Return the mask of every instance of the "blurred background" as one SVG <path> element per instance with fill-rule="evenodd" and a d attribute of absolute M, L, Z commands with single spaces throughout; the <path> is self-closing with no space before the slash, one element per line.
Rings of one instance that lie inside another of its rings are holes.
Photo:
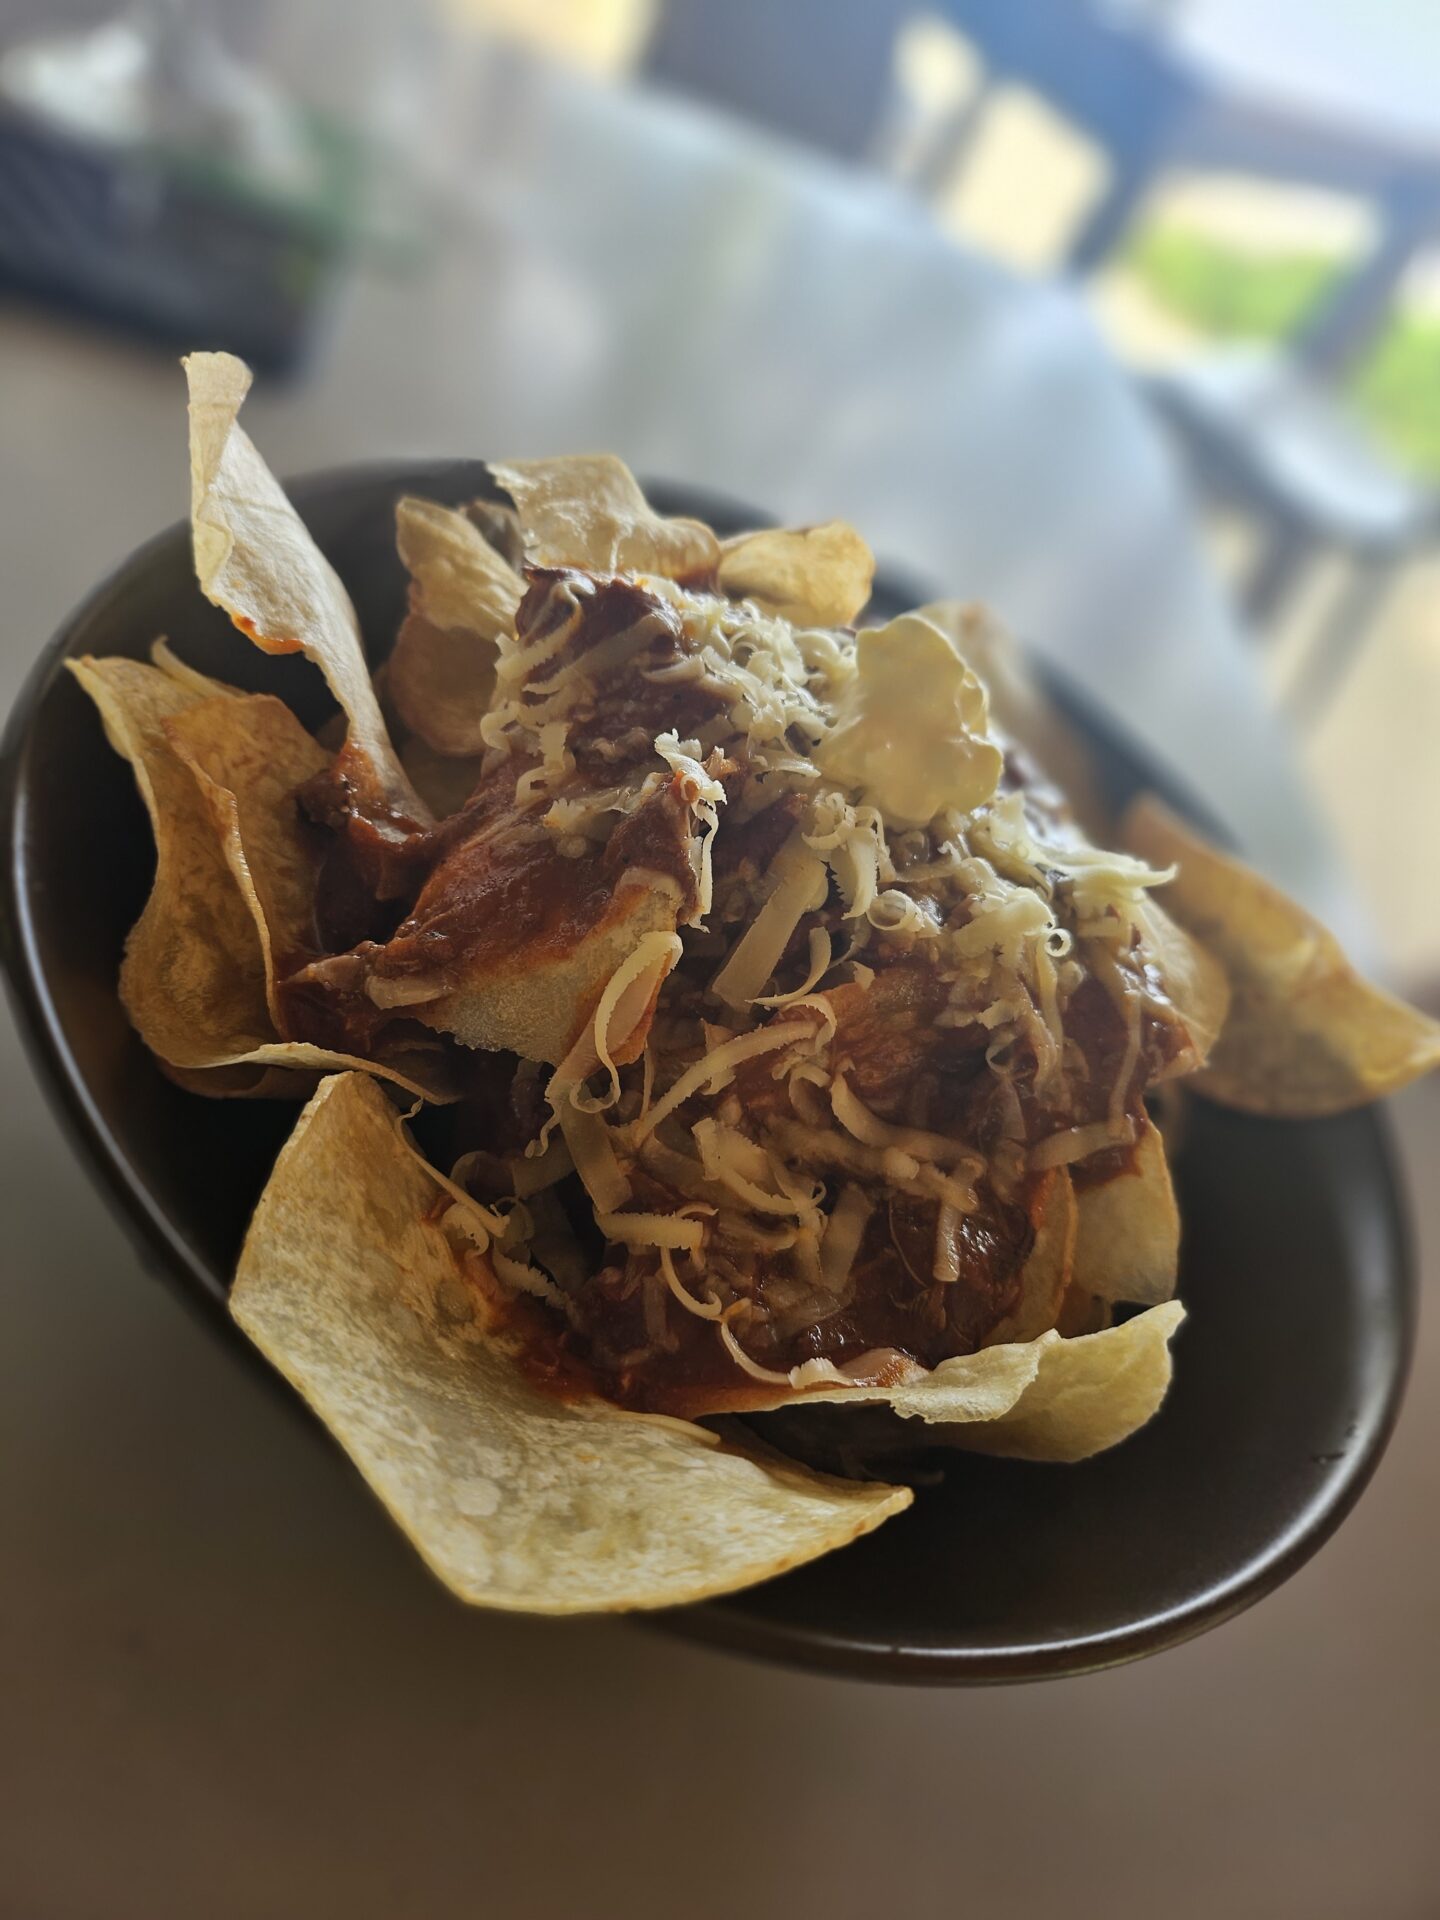
<path fill-rule="evenodd" d="M 0 697 L 7 706 L 45 638 L 98 579 L 187 505 L 179 349 L 227 345 L 260 372 L 246 424 L 280 473 L 394 456 L 616 449 L 643 473 L 716 488 L 793 521 L 846 515 L 917 588 L 987 598 L 1040 658 L 1085 686 L 1201 794 L 1265 868 L 1327 914 L 1375 971 L 1440 1012 L 1440 140 L 1440 10 L 1433 0 L 269 0 L 0 0 L 0 572 L 6 590 Z M 1409 1411 L 1374 1488 L 1332 1547 L 1256 1613 L 1143 1668 L 1034 1690 L 929 1697 L 752 1669 L 620 1627 L 469 1619 L 434 1593 L 338 1464 L 148 1286 L 48 1120 L 7 1030 L 0 1146 L 13 1265 L 0 1491 L 13 1554 L 0 1913 L 30 1920 L 189 1916 L 568 1914 L 1050 1914 L 1426 1919 L 1438 1912 L 1440 1347 L 1427 1327 Z M 1422 1086 L 1397 1105 L 1427 1271 L 1440 1249 L 1440 1097 Z"/>
<path fill-rule="evenodd" d="M 889 0 L 161 0 L 117 12 L 100 0 L 6 0 L 0 87 L 0 287 L 174 349 L 201 339 L 234 347 L 262 369 L 323 381 L 367 279 L 405 293 L 415 319 L 453 296 L 455 255 L 474 262 L 475 299 L 522 334 L 553 380 L 557 359 L 634 397 L 627 353 L 583 337 L 619 323 L 618 280 L 643 271 L 670 379 L 706 380 L 717 291 L 748 333 L 741 369 L 757 399 L 795 344 L 778 345 L 764 302 L 811 276 L 864 275 L 864 239 L 844 233 L 843 193 L 882 182 L 894 199 L 870 217 L 895 226 L 919 210 L 933 257 L 905 260 L 916 297 L 935 301 L 943 253 L 1002 266 L 1020 283 L 1064 282 L 1084 305 L 1135 396 L 1166 434 L 1252 663 L 1369 927 L 1349 929 L 1414 992 L 1440 977 L 1440 903 L 1415 881 L 1408 823 L 1440 814 L 1440 546 L 1440 20 L 1427 0 Z M 679 479 L 745 482 L 753 498 L 785 509 L 791 478 L 754 430 L 751 460 L 730 460 L 701 408 L 655 451 Z M 827 318 L 835 365 L 912 352 L 862 286 Z M 975 363 L 964 304 L 947 284 L 949 343 L 925 342 L 938 398 Z M 529 408 L 475 410 L 475 447 L 505 429 L 531 447 L 565 426 L 539 394 Z M 683 201 L 667 171 L 679 155 L 713 242 L 704 265 L 665 226 Z M 619 257 L 652 218 L 656 241 L 641 267 L 566 273 L 565 251 L 603 241 Z M 920 540 L 908 552 L 952 591 L 986 591 L 992 582 L 963 576 L 964 540 L 953 557 Z M 398 337 L 366 362 L 370 382 L 418 378 Z M 867 450 L 855 433 L 824 455 L 842 493 Z M 1043 390 L 1042 349 L 1028 381 L 1019 345 L 1006 374 L 1022 397 Z M 600 89 L 634 107 L 630 127 L 598 125 Z M 1045 309 L 1013 296 L 1005 320 L 1017 340 Z M 898 408 L 884 427 L 888 450 L 903 457 L 910 425 Z M 1178 692 L 1185 637 L 1154 631 L 1149 647 L 1175 650 Z M 690 115 L 655 118 L 655 100 L 691 103 Z M 1025 623 L 1034 594 L 1000 610 Z M 1043 424 L 1017 404 L 1017 436 Z M 378 418 L 365 453 L 389 451 Z M 531 59 L 574 81 L 541 83 Z M 687 280 L 708 313 L 685 313 Z M 915 440 L 915 481 L 933 452 Z M 627 209 L 602 204 L 623 180 Z"/>

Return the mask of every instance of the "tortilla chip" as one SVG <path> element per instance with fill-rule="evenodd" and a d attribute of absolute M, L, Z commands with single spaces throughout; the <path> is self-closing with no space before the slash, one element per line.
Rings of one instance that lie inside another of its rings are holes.
<path fill-rule="evenodd" d="M 232 874 L 251 911 L 264 957 L 269 1005 L 276 1032 L 283 1028 L 277 987 L 281 963 L 314 949 L 318 849 L 299 815 L 294 791 L 328 765 L 330 760 L 281 700 L 254 694 L 239 705 L 226 698 L 202 700 L 163 722 L 169 744 L 199 784 Z"/>
<path fill-rule="evenodd" d="M 313 1093 L 317 1080 L 316 1074 L 301 1068 L 268 1066 L 255 1064 L 197 1069 L 175 1067 L 163 1061 L 158 1062 L 166 1078 L 186 1091 L 208 1099 L 289 1100 L 303 1102 Z"/>
<path fill-rule="evenodd" d="M 1157 1083 L 1182 1078 L 1200 1070 L 1212 1054 L 1229 1013 L 1232 991 L 1226 971 L 1217 958 L 1148 895 L 1134 911 L 1145 950 L 1158 969 L 1167 996 L 1185 1030 L 1185 1042 L 1157 1076 Z"/>
<path fill-rule="evenodd" d="M 1180 1221 L 1161 1131 L 1148 1120 L 1134 1147 L 1132 1169 L 1102 1183 L 1081 1188 L 1077 1194 L 1078 1224 L 1072 1279 L 1077 1289 L 1101 1299 L 1154 1305 L 1172 1298 L 1178 1268 Z"/>
<path fill-rule="evenodd" d="M 491 547 L 518 575 L 522 575 L 526 560 L 524 537 L 518 513 L 511 504 L 484 498 L 477 498 L 466 502 L 462 510 L 467 518 L 474 524 Z"/>
<path fill-rule="evenodd" d="M 603 572 L 652 573 L 678 581 L 710 578 L 720 560 L 720 545 L 710 528 L 690 519 L 664 519 L 653 512 L 628 467 L 612 454 L 559 456 L 548 460 L 488 463 L 496 482 L 511 496 L 517 509 L 529 558 L 540 565 L 581 567 Z"/>
<path fill-rule="evenodd" d="M 348 719 L 350 749 L 359 765 L 369 770 L 377 799 L 424 822 L 428 817 L 395 756 L 371 681 L 356 616 L 344 587 L 237 420 L 251 381 L 250 370 L 230 354 L 198 353 L 184 359 L 190 395 L 191 516 L 196 573 L 202 592 L 267 653 L 304 652 L 320 669 Z"/>
<path fill-rule="evenodd" d="M 645 884 L 633 884 L 616 892 L 603 922 L 571 946 L 555 951 L 542 941 L 517 946 L 508 956 L 474 969 L 451 993 L 408 1009 L 418 1020 L 438 1031 L 451 1034 L 465 1047 L 515 1052 L 523 1058 L 558 1066 L 576 1043 L 610 977 L 649 932 L 674 932 L 677 917 L 673 895 Z"/>
<path fill-rule="evenodd" d="M 253 918 L 234 880 L 191 774 L 170 748 L 164 724 L 201 697 L 157 669 L 122 658 L 99 660 L 87 657 L 70 663 L 70 669 L 98 707 L 111 745 L 131 763 L 156 835 L 156 875 L 151 895 L 127 942 L 120 978 L 121 999 L 147 1046 L 175 1065 L 196 1067 L 248 1053 L 274 1036 L 266 999 L 264 966 Z"/>
<path fill-rule="evenodd" d="M 483 752 L 481 725 L 491 706 L 495 688 L 496 636 L 511 631 L 524 584 L 464 514 L 408 496 L 397 505 L 397 537 L 400 554 L 412 576 L 411 607 L 387 664 L 387 693 L 404 727 L 438 753 L 466 757 Z"/>
<path fill-rule="evenodd" d="M 405 730 L 439 754 L 472 759 L 484 750 L 481 728 L 494 696 L 494 649 L 474 632 L 446 631 L 413 610 L 401 625 L 388 666 L 386 692 Z"/>
<path fill-rule="evenodd" d="M 1180 872 L 1165 894 L 1171 914 L 1210 949 L 1226 969 L 1233 995 L 1229 1015 L 1206 1070 L 1193 1081 L 1196 1089 L 1222 1104 L 1261 1114 L 1300 1118 L 1338 1113 L 1388 1095 L 1440 1064 L 1440 1024 L 1366 982 L 1350 965 L 1333 935 L 1285 895 L 1239 862 L 1200 839 L 1152 795 L 1132 804 L 1123 826 L 1126 841 L 1154 863 L 1177 863 Z"/>
<path fill-rule="evenodd" d="M 502 633 L 513 633 L 515 612 L 525 591 L 525 582 L 489 543 L 472 519 L 464 513 L 408 495 L 396 504 L 397 549 L 416 587 L 425 616 L 445 631 L 470 632 L 492 642 Z"/>
<path fill-rule="evenodd" d="M 1074 1260 L 1078 1214 L 1074 1189 L 1068 1170 L 1057 1167 L 1046 1176 L 1031 1210 L 1036 1230 L 1034 1243 L 1022 1270 L 1020 1296 L 1013 1311 L 995 1327 L 986 1345 L 1031 1342 L 1056 1325 L 1065 1299 Z"/>
<path fill-rule="evenodd" d="M 514 776 L 502 766 L 491 775 L 490 798 L 477 802 L 479 825 L 456 839 L 431 871 L 410 915 L 390 942 L 369 958 L 368 990 L 378 1005 L 399 1009 L 470 1048 L 516 1052 L 525 1058 L 558 1066 L 573 1047 L 611 976 L 648 933 L 674 933 L 681 906 L 678 892 L 647 869 L 607 866 L 607 851 L 566 857 L 550 837 L 535 841 L 535 811 L 513 801 Z M 695 839 L 692 815 L 671 786 L 653 792 L 630 819 L 649 809 L 657 832 L 671 831 L 679 852 Z"/>
<path fill-rule="evenodd" d="M 235 1320 L 314 1408 L 434 1573 L 460 1598 L 482 1606 L 556 1613 L 670 1606 L 743 1587 L 847 1544 L 910 1503 L 909 1489 L 846 1483 L 721 1447 L 714 1435 L 684 1422 L 616 1411 L 595 1401 L 563 1402 L 538 1390 L 483 1325 L 482 1295 L 465 1276 L 465 1262 L 479 1258 L 462 1230 L 463 1208 L 436 1219 L 450 1193 L 404 1138 L 399 1119 L 372 1081 L 351 1073 L 325 1081 L 303 1113 L 260 1202 L 242 1253 L 231 1302 Z"/>
<path fill-rule="evenodd" d="M 869 600 L 875 565 L 871 550 L 857 531 L 846 523 L 837 521 L 801 529 L 766 529 L 736 536 L 722 543 L 716 583 L 728 596 L 754 600 L 763 610 L 804 626 L 846 626 L 852 624 Z"/>
<path fill-rule="evenodd" d="M 1118 1326 L 1071 1340 L 1053 1328 L 1030 1342 L 988 1346 L 975 1353 L 945 1360 L 922 1378 L 895 1386 L 819 1387 L 748 1400 L 749 1412 L 812 1404 L 887 1405 L 898 1415 L 926 1423 L 925 1441 L 1054 1461 L 1076 1461 L 1117 1443 L 1154 1415 L 1171 1379 L 1167 1341 L 1184 1318 L 1184 1309 L 1174 1301 L 1151 1308 Z M 1110 1379 L 1116 1381 L 1113 1406 L 1108 1397 Z"/>
<path fill-rule="evenodd" d="M 278 1037 L 269 1009 L 265 959 L 252 903 L 238 885 L 216 824 L 216 808 L 170 741 L 169 725 L 196 707 L 215 703 L 158 668 L 124 658 L 86 658 L 66 663 L 98 707 L 112 747 L 130 762 L 156 837 L 156 871 L 149 899 L 127 942 L 118 987 L 128 1016 L 145 1043 L 185 1086 L 217 1095 L 295 1092 L 295 1072 L 308 1074 L 356 1066 L 388 1078 L 419 1097 L 453 1098 L 443 1067 L 422 1081 L 412 1078 L 409 1066 L 371 1064 Z M 201 1089 L 204 1069 L 246 1069 L 242 1075 L 224 1073 Z M 287 1079 L 261 1082 L 253 1069 L 283 1068 Z"/>
<path fill-rule="evenodd" d="M 1175 1301 L 1154 1307 L 1118 1326 L 1072 1339 L 1048 1332 L 1029 1351 L 1037 1353 L 1034 1379 L 1011 1407 L 986 1424 L 947 1430 L 944 1441 L 974 1451 L 1045 1462 L 1076 1462 L 1117 1445 L 1147 1423 L 1160 1408 L 1171 1378 L 1169 1341 L 1184 1318 L 1184 1309 Z M 945 1362 L 937 1373 L 963 1363 Z"/>
<path fill-rule="evenodd" d="M 244 691 L 204 674 L 178 657 L 171 648 L 167 639 L 160 637 L 151 644 L 150 656 L 154 665 L 196 696 L 203 698 L 216 698 L 222 696 L 245 698 Z"/>

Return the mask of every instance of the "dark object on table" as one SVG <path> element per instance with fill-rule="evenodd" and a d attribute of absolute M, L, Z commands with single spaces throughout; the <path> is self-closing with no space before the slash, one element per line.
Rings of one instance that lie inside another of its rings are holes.
<path fill-rule="evenodd" d="M 1318 1123 L 1271 1123 L 1197 1105 L 1177 1174 L 1187 1231 L 1180 1289 L 1192 1316 L 1178 1339 L 1175 1387 L 1156 1421 L 1118 1450 L 1074 1468 L 960 1456 L 885 1530 L 813 1565 L 749 1591 L 658 1618 L 668 1629 L 780 1660 L 889 1679 L 971 1683 L 1085 1671 L 1172 1645 L 1237 1612 L 1292 1573 L 1339 1523 L 1372 1472 L 1395 1418 L 1413 1337 L 1414 1298 L 1403 1219 L 1383 1120 L 1370 1111 Z M 64 1120 L 148 1261 L 252 1360 L 224 1311 L 226 1288 L 250 1211 L 296 1112 L 291 1105 L 200 1100 L 171 1086 L 128 1025 L 114 990 L 121 947 L 150 883 L 150 836 L 128 767 L 99 748 L 98 721 L 61 661 L 80 652 L 143 654 L 154 634 L 166 632 L 184 657 L 239 684 L 278 690 L 312 726 L 327 711 L 320 679 L 302 660 L 269 660 L 244 644 L 196 589 L 183 525 L 143 548 L 71 620 L 38 665 L 12 719 L 4 748 L 5 956 L 25 1036 Z M 300 483 L 291 494 L 355 597 L 373 660 L 389 649 L 404 603 L 405 581 L 391 538 L 394 500 L 406 490 L 457 503 L 488 487 L 478 462 L 354 472 Z M 1149 784 L 1184 801 L 1074 693 L 1064 695 L 1115 800 Z M 729 531 L 746 519 L 701 496 L 655 487 L 662 512 L 697 512 Z M 908 597 L 882 582 L 876 611 L 896 610 Z"/>
<path fill-rule="evenodd" d="M 0 107 L 0 289 L 139 335 L 173 351 L 203 340 L 241 355 L 262 372 L 289 372 L 304 357 L 340 257 L 338 238 L 257 201 L 247 203 L 196 174 L 188 175 L 152 156 L 79 140 L 32 116 Z"/>

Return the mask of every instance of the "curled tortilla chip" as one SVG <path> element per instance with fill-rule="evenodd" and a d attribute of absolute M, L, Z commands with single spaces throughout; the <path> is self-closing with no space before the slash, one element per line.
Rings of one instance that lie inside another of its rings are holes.
<path fill-rule="evenodd" d="M 652 573 L 678 581 L 710 578 L 720 560 L 720 546 L 713 532 L 697 520 L 656 516 L 627 465 L 611 454 L 564 456 L 541 460 L 489 463 L 493 477 L 515 502 L 529 558 L 541 565 L 582 567 L 602 572 Z"/>
<path fill-rule="evenodd" d="M 316 1411 L 435 1574 L 461 1599 L 490 1607 L 561 1613 L 671 1606 L 754 1583 L 850 1542 L 910 1503 L 909 1489 L 845 1483 L 727 1449 L 711 1433 L 677 1420 L 621 1412 L 594 1401 L 563 1402 L 531 1386 L 511 1355 L 485 1331 L 480 1293 L 465 1277 L 465 1261 L 478 1258 L 459 1225 L 436 1216 L 451 1194 L 404 1138 L 398 1117 L 373 1082 L 351 1073 L 326 1080 L 303 1113 L 260 1202 L 242 1253 L 231 1302 L 235 1320 Z"/>
<path fill-rule="evenodd" d="M 990 1334 L 987 1345 L 1030 1342 L 1056 1325 L 1069 1287 L 1075 1250 L 1078 1214 L 1076 1196 L 1068 1170 L 1057 1167 L 1046 1176 L 1031 1209 L 1036 1236 L 1021 1273 L 1020 1296 L 1013 1311 Z"/>
<path fill-rule="evenodd" d="M 439 754 L 471 759 L 484 749 L 481 727 L 494 696 L 494 649 L 474 631 L 445 630 L 421 613 L 413 610 L 403 622 L 387 665 L 386 691 L 405 729 Z"/>
<path fill-rule="evenodd" d="M 349 1070 L 374 1075 L 416 1100 L 442 1104 L 460 1097 L 454 1073 L 429 1050 L 418 1048 L 390 1052 L 384 1060 L 362 1059 L 305 1042 L 276 1040 L 257 1047 L 247 1053 L 200 1068 L 179 1067 L 163 1060 L 159 1063 L 168 1078 L 189 1091 L 211 1099 L 255 1099 L 305 1101 L 322 1077 Z"/>
<path fill-rule="evenodd" d="M 1230 1011 L 1207 1069 L 1193 1081 L 1197 1089 L 1222 1104 L 1257 1113 L 1300 1118 L 1338 1113 L 1392 1093 L 1440 1064 L 1440 1024 L 1366 982 L 1350 965 L 1334 936 L 1296 904 L 1237 860 L 1202 841 L 1158 800 L 1146 794 L 1131 807 L 1122 826 L 1127 843 L 1152 862 L 1178 865 L 1178 876 L 1165 891 L 1168 910 L 1224 964 L 1232 992 Z"/>
<path fill-rule="evenodd" d="M 1168 1341 L 1185 1317 L 1181 1303 L 1172 1301 L 1148 1309 L 1122 1324 L 1070 1339 L 1054 1328 L 1030 1342 L 988 1346 L 975 1353 L 944 1360 L 923 1378 L 895 1386 L 817 1388 L 750 1402 L 750 1411 L 803 1407 L 808 1404 L 887 1405 L 898 1415 L 926 1423 L 925 1441 L 1038 1460 L 1073 1462 L 1117 1444 L 1147 1422 L 1161 1406 L 1171 1375 Z"/>
<path fill-rule="evenodd" d="M 570 947 L 549 953 L 519 946 L 500 962 L 477 968 L 441 998 L 409 1009 L 417 1019 L 468 1047 L 517 1052 L 522 1058 L 559 1066 L 580 1037 L 608 981 L 649 933 L 674 933 L 675 910 L 672 896 L 644 884 L 626 886 L 616 893 L 603 922 Z"/>
<path fill-rule="evenodd" d="M 513 632 L 515 613 L 525 590 L 524 582 L 466 514 L 411 495 L 400 499 L 396 511 L 397 545 L 401 558 L 412 577 L 426 616 L 444 630 L 475 633 L 492 643 L 499 634 Z"/>
<path fill-rule="evenodd" d="M 367 991 L 378 1006 L 397 1009 L 470 1048 L 516 1052 L 524 1058 L 559 1066 L 575 1044 L 617 968 L 654 933 L 674 934 L 681 909 L 680 889 L 651 868 L 608 864 L 612 848 L 568 858 L 549 837 L 535 841 L 532 812 L 513 799 L 514 776 L 502 766 L 491 775 L 493 804 L 477 803 L 480 824 L 457 838 L 428 876 L 411 914 L 388 944 L 368 958 Z M 676 854 L 688 857 L 697 837 L 693 813 L 672 784 L 655 792 L 630 817 L 669 837 Z"/>
<path fill-rule="evenodd" d="M 1156 1078 L 1158 1083 L 1197 1073 L 1209 1058 L 1222 1032 L 1232 1002 L 1228 975 L 1218 959 L 1165 911 L 1153 898 L 1147 897 L 1134 909 L 1144 948 L 1159 972 L 1167 996 L 1185 1030 L 1185 1040 Z"/>
<path fill-rule="evenodd" d="M 163 722 L 169 744 L 199 785 L 235 881 L 251 911 L 263 954 L 270 1011 L 278 1032 L 281 1026 L 278 983 L 283 963 L 314 948 L 318 854 L 314 839 L 299 817 L 294 790 L 329 765 L 329 758 L 281 700 L 254 694 L 237 706 L 231 699 L 203 699 Z"/>
<path fill-rule="evenodd" d="M 1035 1354 L 1035 1376 L 1011 1407 L 985 1424 L 949 1429 L 944 1437 L 947 1443 L 997 1455 L 1046 1462 L 1076 1462 L 1115 1446 L 1146 1424 L 1160 1408 L 1171 1378 L 1169 1341 L 1185 1317 L 1181 1304 L 1173 1301 L 1153 1307 L 1118 1326 L 1070 1339 L 1049 1332 L 1029 1350 Z"/>
<path fill-rule="evenodd" d="M 168 727 L 196 707 L 218 705 L 231 714 L 240 703 L 202 694 L 158 668 L 124 658 L 86 658 L 67 664 L 97 706 L 112 746 L 130 762 L 156 838 L 156 868 L 151 894 L 126 944 L 119 985 L 122 1003 L 145 1044 L 189 1088 L 216 1096 L 293 1094 L 301 1084 L 294 1077 L 356 1066 L 381 1075 L 421 1098 L 454 1097 L 443 1063 L 423 1062 L 423 1079 L 412 1078 L 412 1064 L 369 1064 L 310 1045 L 279 1040 L 269 1009 L 265 957 L 255 914 L 255 896 L 242 892 L 217 823 L 217 810 L 172 742 Z M 286 1077 L 261 1079 L 259 1069 L 280 1068 Z M 228 1070 L 202 1085 L 208 1069 Z"/>
<path fill-rule="evenodd" d="M 186 1091 L 208 1099 L 285 1100 L 303 1102 L 315 1090 L 316 1074 L 303 1068 L 271 1066 L 255 1063 L 200 1069 L 179 1068 L 162 1061 L 160 1065 L 166 1077 Z"/>
<path fill-rule="evenodd" d="M 801 529 L 765 529 L 732 537 L 722 543 L 716 583 L 728 596 L 753 600 L 764 610 L 804 626 L 844 626 L 852 624 L 869 600 L 875 565 L 872 552 L 860 534 L 845 522 L 836 521 Z"/>
<path fill-rule="evenodd" d="M 1078 1226 L 1072 1277 L 1076 1289 L 1100 1299 L 1154 1305 L 1172 1298 L 1178 1268 L 1180 1220 L 1160 1129 L 1147 1121 L 1133 1149 L 1131 1168 L 1106 1181 L 1081 1188 L 1077 1194 Z"/>
<path fill-rule="evenodd" d="M 167 639 L 160 637 L 151 644 L 150 656 L 154 665 L 199 698 L 214 698 L 222 696 L 245 698 L 243 691 L 204 674 L 180 658 L 171 648 Z"/>
<path fill-rule="evenodd" d="M 466 757 L 484 751 L 480 728 L 495 695 L 496 636 L 510 631 L 525 585 L 465 514 L 408 496 L 397 505 L 397 541 L 401 557 L 412 576 L 411 607 L 387 664 L 387 693 L 405 728 L 438 753 Z"/>
<path fill-rule="evenodd" d="M 156 875 L 150 898 L 128 939 L 120 976 L 120 997 L 147 1046 L 175 1066 L 195 1068 L 249 1053 L 275 1036 L 266 1001 L 264 963 L 251 913 L 235 882 L 190 771 L 172 751 L 164 724 L 202 697 L 159 670 L 128 659 L 83 659 L 70 663 L 73 674 L 98 707 L 111 745 L 130 761 L 156 836 Z"/>
<path fill-rule="evenodd" d="M 524 538 L 518 514 L 512 504 L 478 497 L 466 503 L 463 511 L 494 550 L 518 575 L 522 575 L 526 560 Z"/>
<path fill-rule="evenodd" d="M 373 781 L 376 799 L 423 822 L 428 818 L 394 754 L 365 661 L 358 622 L 346 590 L 237 420 L 252 379 L 248 367 L 229 354 L 197 353 L 184 359 L 190 397 L 191 518 L 196 573 L 202 592 L 267 653 L 302 652 L 319 667 L 348 719 L 350 753 Z"/>

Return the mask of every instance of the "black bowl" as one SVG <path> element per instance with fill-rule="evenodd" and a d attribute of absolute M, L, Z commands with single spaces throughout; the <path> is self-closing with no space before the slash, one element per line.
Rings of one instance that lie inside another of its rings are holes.
<path fill-rule="evenodd" d="M 1239 1611 L 1298 1567 L 1339 1523 L 1372 1472 L 1396 1415 L 1413 1338 L 1414 1294 L 1403 1215 L 1384 1124 L 1373 1111 L 1300 1125 L 1241 1117 L 1196 1103 L 1177 1175 L 1186 1230 L 1180 1290 L 1191 1314 L 1176 1343 L 1176 1383 L 1159 1417 L 1119 1449 L 1075 1468 L 958 1457 L 898 1520 L 851 1548 L 747 1592 L 656 1618 L 671 1630 L 773 1658 L 889 1679 L 977 1682 L 1079 1672 L 1170 1646 Z M 261 657 L 197 593 L 183 526 L 144 547 L 69 621 L 37 665 L 11 719 L 3 751 L 4 953 L 22 1029 L 50 1095 L 147 1262 L 247 1354 L 223 1307 L 247 1218 L 294 1116 L 289 1106 L 200 1100 L 171 1086 L 129 1028 L 114 990 L 124 936 L 143 904 L 152 868 L 150 837 L 128 768 L 105 747 L 98 719 L 62 663 L 81 653 L 142 655 L 165 632 L 186 659 L 233 682 L 280 691 L 312 725 L 328 710 L 320 679 L 304 662 Z M 452 502 L 489 490 L 478 462 L 361 470 L 299 482 L 293 498 L 353 594 L 373 660 L 387 650 L 403 609 L 404 579 L 392 545 L 393 502 L 407 489 Z M 1089 740 L 1112 802 L 1150 785 L 1192 814 L 1197 810 L 1072 688 L 1058 693 Z M 745 516 L 695 492 L 655 489 L 661 504 L 734 528 Z M 885 581 L 876 605 L 892 612 L 915 597 Z"/>

